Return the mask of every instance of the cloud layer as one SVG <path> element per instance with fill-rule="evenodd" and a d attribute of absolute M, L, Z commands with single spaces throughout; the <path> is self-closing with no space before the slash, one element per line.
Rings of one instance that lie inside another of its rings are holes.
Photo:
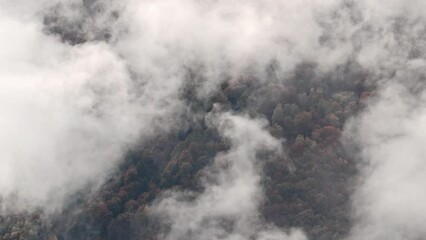
<path fill-rule="evenodd" d="M 124 148 L 135 139 L 139 128 L 137 121 L 138 108 L 131 93 L 132 85 L 124 63 L 106 44 L 89 44 L 77 47 L 73 47 L 60 43 L 58 39 L 44 35 L 39 24 L 18 17 L 2 10 L 0 21 L 2 42 L 0 49 L 0 99 L 1 103 L 0 118 L 0 168 L 1 174 L 0 189 L 2 211 L 19 211 L 45 207 L 52 211 L 61 207 L 70 195 L 90 184 L 98 183 L 112 168 L 119 159 Z"/>
<path fill-rule="evenodd" d="M 0 19 L 2 44 L 0 48 L 1 80 L 1 172 L 0 196 L 4 211 L 32 211 L 37 208 L 52 211 L 61 207 L 72 194 L 86 187 L 99 184 L 114 168 L 127 147 L 139 139 L 171 128 L 177 121 L 177 115 L 184 110 L 179 97 L 184 82 L 188 80 L 188 69 L 196 69 L 202 77 L 202 86 L 197 92 L 204 96 L 209 95 L 225 79 L 239 79 L 243 76 L 263 76 L 268 65 L 275 61 L 279 62 L 283 72 L 290 71 L 295 64 L 306 59 L 312 59 L 319 47 L 317 40 L 322 31 L 315 19 L 314 9 L 327 9 L 334 1 L 319 3 L 306 1 L 307 9 L 298 13 L 303 4 L 269 1 L 262 2 L 249 1 L 242 5 L 239 1 L 226 2 L 220 1 L 133 1 L 100 3 L 95 1 L 40 1 L 28 4 L 23 1 L 14 2 L 0 1 L 2 15 Z M 111 36 L 106 39 L 98 38 L 101 31 L 106 31 Z M 60 29 L 71 29 L 68 34 Z M 66 41 L 71 36 L 80 38 Z"/>
<path fill-rule="evenodd" d="M 425 116 L 425 54 L 424 1 L 381 0 L 357 1 L 342 0 L 262 1 L 181 1 L 177 0 L 151 1 L 50 1 L 0 1 L 0 159 L 0 200 L 2 213 L 12 213 L 42 209 L 48 212 L 60 210 L 72 195 L 83 189 L 100 185 L 117 164 L 129 146 L 146 137 L 172 128 L 178 115 L 186 110 L 180 99 L 181 90 L 188 77 L 188 70 L 196 70 L 202 78 L 198 94 L 208 96 L 224 79 L 237 81 L 251 75 L 267 82 L 265 71 L 272 63 L 277 65 L 279 79 L 289 78 L 296 64 L 307 61 L 318 63 L 317 74 L 331 72 L 336 67 L 349 61 L 357 62 L 368 74 L 367 81 L 377 87 L 377 95 L 369 101 L 365 111 L 351 121 L 345 129 L 345 135 L 361 149 L 360 181 L 353 199 L 355 226 L 349 239 L 417 239 L 424 235 L 423 225 L 426 220 L 420 213 L 425 206 L 423 132 Z M 238 239 L 253 237 L 260 239 L 304 239 L 300 232 L 287 234 L 261 223 L 257 208 L 262 195 L 255 155 L 262 147 L 279 152 L 280 142 L 265 133 L 263 121 L 225 113 L 217 115 L 213 123 L 232 144 L 231 150 L 217 158 L 215 168 L 223 168 L 225 161 L 228 165 L 221 174 L 213 174 L 216 183 L 205 182 L 206 191 L 191 201 L 179 201 L 180 193 L 175 193 L 159 202 L 164 214 L 171 216 L 169 240 L 187 237 L 213 239 L 217 238 Z M 73 45 L 66 41 L 67 36 L 78 36 Z M 72 26 L 69 34 L 51 29 L 66 29 Z M 219 219 L 233 224 L 224 227 Z M 182 220 L 189 221 L 187 226 L 180 225 Z M 46 21 L 60 16 L 58 21 Z"/>
<path fill-rule="evenodd" d="M 349 239 L 421 239 L 425 233 L 424 226 L 425 218 L 422 213 L 426 206 L 424 202 L 426 198 L 425 189 L 426 176 L 424 159 L 425 153 L 424 145 L 426 138 L 425 130 L 426 110 L 425 100 L 426 94 L 423 88 L 410 89 L 401 83 L 392 81 L 382 88 L 376 100 L 357 118 L 351 121 L 346 132 L 351 134 L 350 138 L 356 141 L 361 150 L 360 156 L 362 160 L 361 170 L 358 187 L 353 199 L 355 225 Z"/>

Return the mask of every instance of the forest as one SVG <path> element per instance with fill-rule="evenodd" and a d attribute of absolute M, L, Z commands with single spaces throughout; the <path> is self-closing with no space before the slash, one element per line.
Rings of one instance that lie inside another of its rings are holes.
<path fill-rule="evenodd" d="M 292 226 L 302 227 L 311 239 L 340 239 L 348 232 L 351 225 L 349 200 L 352 193 L 351 184 L 357 171 L 356 161 L 342 145 L 342 128 L 349 117 L 360 111 L 374 90 L 372 86 L 368 87 L 364 84 L 365 76 L 356 65 L 349 63 L 336 69 L 344 76 L 351 75 L 351 81 L 343 81 L 326 76 L 317 79 L 314 73 L 316 65 L 311 62 L 299 65 L 291 80 L 283 82 L 274 76 L 274 67 L 269 68 L 271 81 L 261 84 L 256 80 L 248 78 L 235 85 L 224 81 L 218 91 L 208 99 L 196 99 L 196 88 L 190 84 L 197 74 L 188 74 L 188 84 L 181 91 L 181 96 L 190 107 L 189 115 L 204 116 L 213 110 L 213 104 L 219 104 L 223 108 L 236 113 L 247 113 L 253 116 L 261 116 L 268 119 L 269 131 L 272 136 L 285 139 L 283 146 L 286 150 L 286 155 L 260 163 L 264 175 L 261 180 L 267 199 L 261 206 L 261 214 L 267 221 L 284 228 Z M 187 189 L 202 191 L 199 181 L 203 168 L 211 163 L 216 155 L 229 149 L 227 141 L 219 136 L 217 130 L 206 125 L 203 116 L 198 119 L 177 129 L 173 133 L 159 135 L 142 146 L 134 148 L 126 154 L 125 160 L 117 171 L 94 197 L 75 200 L 63 214 L 46 222 L 37 212 L 27 216 L 10 216 L 2 219 L 1 239 L 160 239 L 161 225 L 150 217 L 149 206 L 163 191 L 173 188 Z"/>
<path fill-rule="evenodd" d="M 204 0 L 64 0 L 0 1 L 0 240 L 419 240 L 425 237 L 426 185 L 425 145 L 426 139 L 426 6 L 422 1 L 342 0 L 303 0 L 297 1 L 273 0 Z"/>

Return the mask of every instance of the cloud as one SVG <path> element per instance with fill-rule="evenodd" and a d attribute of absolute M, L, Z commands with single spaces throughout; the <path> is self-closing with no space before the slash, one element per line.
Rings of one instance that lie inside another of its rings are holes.
<path fill-rule="evenodd" d="M 171 130 L 186 107 L 179 96 L 186 81 L 196 81 L 188 76 L 188 70 L 195 70 L 202 80 L 197 92 L 202 96 L 211 95 L 223 80 L 242 81 L 249 76 L 268 81 L 266 70 L 271 64 L 276 64 L 279 79 L 289 78 L 295 66 L 306 61 L 318 63 L 317 73 L 332 72 L 334 68 L 349 61 L 356 61 L 368 74 L 368 81 L 378 86 L 378 95 L 369 102 L 367 108 L 347 125 L 345 133 L 361 150 L 360 182 L 353 203 L 356 220 L 350 239 L 415 239 L 425 234 L 421 227 L 425 220 L 421 215 L 425 198 L 423 191 L 423 142 L 425 41 L 423 1 L 377 0 L 352 2 L 344 0 L 258 1 L 219 0 L 197 1 L 168 0 L 87 1 L 0 1 L 0 154 L 0 201 L 3 214 L 43 209 L 48 212 L 59 211 L 73 194 L 87 187 L 97 188 L 115 168 L 129 146 L 158 132 Z M 173 193 L 157 203 L 165 214 L 172 216 L 169 237 L 184 238 L 192 230 L 193 236 L 218 238 L 222 234 L 231 240 L 252 236 L 258 239 L 304 239 L 303 234 L 296 230 L 287 234 L 262 222 L 257 209 L 262 197 L 257 166 L 256 152 L 265 148 L 280 153 L 280 143 L 265 132 L 263 121 L 225 113 L 214 117 L 213 123 L 232 144 L 231 150 L 218 157 L 214 166 L 204 171 L 210 172 L 216 168 L 224 168 L 222 173 L 213 176 L 216 182 L 204 182 L 206 190 L 191 201 L 181 201 L 188 193 Z M 190 224 L 183 226 L 180 220 L 188 220 Z M 231 226 L 222 226 L 223 222 L 231 222 Z"/>
<path fill-rule="evenodd" d="M 423 202 L 426 198 L 425 189 L 426 176 L 424 159 L 425 155 L 424 144 L 426 140 L 425 128 L 426 110 L 426 93 L 423 87 L 410 88 L 401 78 L 387 83 L 381 89 L 378 95 L 361 115 L 351 121 L 346 131 L 361 149 L 360 157 L 363 161 L 361 166 L 358 187 L 353 198 L 355 225 L 349 239 L 420 239 L 425 235 L 424 226 L 425 218 L 422 213 L 426 206 Z M 408 70 L 409 75 L 403 74 L 404 77 L 410 77 L 412 81 L 417 78 L 413 72 L 424 73 L 424 64 L 422 68 Z"/>
<path fill-rule="evenodd" d="M 262 240 L 287 239 L 296 240 L 307 239 L 302 232 L 294 229 L 287 233 L 274 226 L 262 222 L 258 208 L 263 198 L 263 193 L 260 181 L 262 173 L 259 168 L 257 153 L 267 150 L 275 154 L 282 154 L 281 141 L 271 136 L 266 130 L 266 122 L 261 119 L 253 119 L 244 115 L 234 115 L 230 113 L 217 113 L 208 117 L 212 125 L 217 127 L 221 136 L 230 141 L 231 147 L 228 151 L 219 154 L 215 159 L 213 165 L 204 170 L 205 178 L 203 182 L 204 191 L 199 195 L 193 192 L 177 191 L 169 191 L 152 206 L 153 214 L 163 217 L 170 229 L 165 235 L 165 239 L 236 239 L 255 239 Z"/>
<path fill-rule="evenodd" d="M 277 63 L 279 78 L 284 79 L 290 75 L 296 65 L 305 61 L 318 63 L 319 74 L 329 71 L 332 76 L 334 68 L 350 60 L 359 63 L 363 71 L 367 72 L 367 83 L 376 85 L 378 96 L 367 103 L 367 109 L 363 111 L 346 126 L 345 134 L 361 148 L 360 182 L 353 198 L 355 225 L 348 239 L 416 239 L 423 235 L 421 228 L 424 220 L 416 209 L 422 209 L 422 138 L 424 66 L 425 48 L 423 1 L 404 2 L 399 0 L 387 1 L 378 0 L 368 1 L 244 1 L 188 1 L 166 0 L 162 1 L 127 1 L 123 10 L 123 16 L 117 23 L 117 28 L 124 32 L 111 44 L 127 60 L 132 69 L 145 79 L 169 79 L 164 82 L 151 82 L 152 86 L 174 92 L 175 86 L 182 84 L 183 67 L 196 68 L 205 79 L 202 94 L 209 94 L 223 78 L 238 79 L 245 76 L 255 76 L 264 81 L 269 79 L 264 75 L 266 69 L 272 62 Z M 208 191 L 218 186 L 226 188 L 234 185 L 220 185 L 217 185 L 206 183 L 206 192 L 191 201 L 181 201 L 178 192 L 159 203 L 171 218 L 171 231 L 168 236 L 177 239 L 187 237 L 190 230 L 195 236 L 217 237 L 222 234 L 227 237 L 245 237 L 237 225 L 228 229 L 220 226 L 230 216 L 205 212 L 208 204 L 221 213 L 222 205 L 209 202 L 216 196 Z M 247 206 L 235 203 L 231 220 L 246 208 L 256 209 L 256 204 Z M 241 215 L 242 226 L 260 226 L 244 220 L 247 215 Z M 180 226 L 184 219 L 191 222 L 194 226 Z M 232 151 L 221 157 L 230 158 L 234 155 Z M 182 209 L 196 217 L 192 220 Z M 238 171 L 228 174 L 239 178 Z M 224 131 L 223 136 L 233 139 Z M 236 149 L 241 145 L 234 142 Z M 237 169 L 246 167 L 237 165 Z"/>
<path fill-rule="evenodd" d="M 83 46 L 73 47 L 62 43 L 57 39 L 43 34 L 40 25 L 32 20 L 22 19 L 2 8 L 0 20 L 2 43 L 0 47 L 0 106 L 0 166 L 1 172 L 0 195 L 3 212 L 33 210 L 40 207 L 52 211 L 59 209 L 71 194 L 89 185 L 96 184 L 110 172 L 121 157 L 122 151 L 135 139 L 141 127 L 137 122 L 139 109 L 131 92 L 132 85 L 124 62 L 105 44 L 87 44 Z"/>
<path fill-rule="evenodd" d="M 359 174 L 355 192 L 352 199 L 354 226 L 347 239 L 420 239 L 425 235 L 424 227 L 425 219 L 421 213 L 424 208 L 425 195 L 424 148 L 425 135 L 424 130 L 425 111 L 426 107 L 425 100 L 424 78 L 425 74 L 424 20 L 421 1 L 404 2 L 395 0 L 390 2 L 378 1 L 363 1 L 359 6 L 364 17 L 362 26 L 369 26 L 369 31 L 360 27 L 359 34 L 363 36 L 359 42 L 360 48 L 357 59 L 369 73 L 368 80 L 376 86 L 376 93 L 367 103 L 366 108 L 362 111 L 347 124 L 344 132 L 351 145 L 359 149 Z"/>
<path fill-rule="evenodd" d="M 2 41 L 0 48 L 0 101 L 0 130 L 0 165 L 1 171 L 0 196 L 3 212 L 33 211 L 38 208 L 51 212 L 59 210 L 73 194 L 82 189 L 99 185 L 114 168 L 128 147 L 139 139 L 170 129 L 179 120 L 177 116 L 186 109 L 179 98 L 183 85 L 188 79 L 188 69 L 199 69 L 198 73 L 203 76 L 203 87 L 197 91 L 204 96 L 209 95 L 224 79 L 252 75 L 263 76 L 268 65 L 277 59 L 285 73 L 300 61 L 313 58 L 319 47 L 317 39 L 321 34 L 321 28 L 315 20 L 314 9 L 327 10 L 336 1 L 314 2 L 306 0 L 302 3 L 267 1 L 262 2 L 248 1 L 242 5 L 240 1 L 134 1 L 130 0 L 122 2 L 110 1 L 103 3 L 92 1 L 48 1 L 41 0 L 28 3 L 24 1 L 0 1 L 0 34 Z M 106 30 L 110 38 L 98 38 L 100 32 Z M 70 37 L 82 36 L 74 41 L 63 41 Z"/>
<path fill-rule="evenodd" d="M 323 15 L 329 17 L 329 13 L 340 3 L 334 0 L 320 1 L 305 0 L 296 2 L 286 1 L 182 1 L 176 0 L 154 1 L 138 1 L 128 0 L 124 5 L 117 27 L 123 29 L 123 34 L 117 36 L 116 46 L 136 70 L 140 72 L 148 72 L 156 76 L 163 75 L 170 78 L 170 74 L 174 76 L 184 67 L 197 69 L 206 79 L 204 93 L 209 91 L 225 77 L 236 78 L 248 75 L 259 77 L 260 81 L 266 81 L 265 70 L 272 62 L 278 63 L 280 74 L 284 75 L 292 71 L 295 65 L 305 61 L 318 62 L 324 69 L 345 61 L 347 57 L 344 53 L 348 51 L 347 46 L 330 48 L 322 46 L 319 40 L 324 31 L 317 18 Z"/>
<path fill-rule="evenodd" d="M 425 154 L 424 145 L 426 138 L 424 131 L 426 115 L 425 91 L 415 95 L 400 84 L 393 83 L 383 89 L 377 102 L 371 105 L 365 113 L 352 123 L 351 127 L 355 128 L 356 138 L 362 149 L 361 155 L 365 162 L 361 172 L 359 187 L 354 197 L 355 215 L 358 220 L 350 239 L 420 239 L 425 234 L 424 227 L 425 218 L 422 213 L 426 206 L 423 202 L 426 198 L 425 187 L 426 177 L 424 158 Z"/>

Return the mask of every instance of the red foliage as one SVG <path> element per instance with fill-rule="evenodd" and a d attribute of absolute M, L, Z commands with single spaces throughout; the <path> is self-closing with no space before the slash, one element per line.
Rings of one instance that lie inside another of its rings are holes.
<path fill-rule="evenodd" d="M 326 127 L 321 128 L 322 134 L 327 140 L 329 140 L 333 141 L 338 140 L 341 135 L 341 134 L 340 130 L 333 126 L 326 126 Z"/>
<path fill-rule="evenodd" d="M 111 214 L 110 210 L 109 210 L 107 205 L 103 202 L 99 202 L 94 212 L 94 216 L 97 221 L 101 221 L 110 217 L 111 215 Z"/>

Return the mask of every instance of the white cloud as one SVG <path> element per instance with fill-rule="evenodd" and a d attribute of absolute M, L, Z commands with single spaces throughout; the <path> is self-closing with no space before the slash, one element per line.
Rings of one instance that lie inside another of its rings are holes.
<path fill-rule="evenodd" d="M 131 83 L 124 63 L 106 44 L 89 44 L 77 47 L 72 47 L 61 43 L 55 38 L 44 35 L 39 24 L 19 18 L 15 15 L 2 11 L 0 23 L 2 43 L 0 47 L 0 170 L 0 194 L 3 212 L 30 210 L 40 207 L 53 211 L 60 208 L 69 196 L 89 184 L 96 183 L 112 170 L 125 147 L 134 140 L 140 128 L 136 123 L 138 111 L 131 93 Z"/>
<path fill-rule="evenodd" d="M 390 83 L 382 89 L 376 102 L 372 103 L 364 113 L 358 118 L 353 120 L 349 126 L 348 132 L 355 135 L 350 136 L 357 141 L 362 150 L 361 155 L 364 162 L 361 168 L 360 182 L 354 198 L 354 213 L 357 220 L 349 239 L 421 239 L 425 233 L 424 226 L 426 219 L 422 213 L 426 208 L 425 202 L 426 198 L 426 169 L 425 158 L 426 154 L 424 146 L 426 142 L 426 94 L 423 89 L 416 95 L 400 83 Z"/>
<path fill-rule="evenodd" d="M 209 117 L 212 124 L 219 129 L 220 135 L 230 141 L 231 147 L 228 151 L 221 153 L 216 157 L 213 165 L 204 170 L 206 177 L 203 182 L 204 189 L 202 193 L 198 195 L 192 192 L 171 191 L 157 201 L 152 208 L 153 213 L 163 217 L 165 222 L 170 225 L 170 231 L 166 233 L 165 239 L 204 239 L 208 240 L 219 239 L 237 240 L 241 239 L 273 240 L 283 239 L 296 240 L 306 239 L 302 231 L 293 229 L 288 234 L 273 226 L 262 222 L 258 208 L 263 199 L 263 191 L 260 183 L 261 173 L 256 155 L 261 150 L 268 150 L 282 155 L 281 142 L 268 134 L 265 121 L 260 119 L 253 119 L 243 115 L 233 115 L 229 113 L 217 113 Z"/>
<path fill-rule="evenodd" d="M 80 1 L 0 1 L 0 196 L 3 212 L 31 211 L 38 207 L 48 211 L 59 210 L 69 197 L 86 186 L 97 186 L 114 169 L 126 148 L 138 139 L 172 127 L 176 115 L 185 108 L 179 100 L 179 91 L 187 77 L 186 68 L 201 69 L 206 83 L 199 94 L 209 94 L 226 75 L 236 80 L 241 76 L 254 75 L 264 79 L 265 68 L 275 60 L 280 67 L 279 75 L 285 79 L 297 64 L 304 61 L 318 62 L 320 71 L 327 71 L 349 59 L 357 60 L 381 89 L 378 98 L 347 127 L 346 134 L 357 140 L 362 149 L 362 159 L 366 164 L 361 170 L 362 181 L 354 197 L 354 208 L 358 220 L 351 239 L 414 239 L 425 234 L 422 228 L 426 220 L 421 215 L 426 196 L 423 192 L 423 125 L 425 113 L 422 75 L 426 50 L 424 46 L 424 5 L 423 1 L 376 0 L 353 3 L 337 0 L 317 1 L 313 0 L 291 1 L 266 0 L 262 1 L 215 1 L 143 0 L 109 1 L 102 7 L 111 8 L 89 20 L 83 29 L 89 37 L 106 27 L 112 36 L 109 42 L 89 42 L 73 46 L 60 42 L 59 37 L 47 34 L 42 25 L 43 18 L 55 4 L 63 4 L 61 15 L 71 21 L 87 17 L 78 8 Z M 160 202 L 166 213 L 173 216 L 172 236 L 183 237 L 191 227 L 180 225 L 180 220 L 191 219 L 195 236 L 217 236 L 224 233 L 230 240 L 256 235 L 257 239 L 305 238 L 300 232 L 287 234 L 261 223 L 257 210 L 262 194 L 254 154 L 261 146 L 278 151 L 279 142 L 264 132 L 262 121 L 224 114 L 218 117 L 215 123 L 233 144 L 233 149 L 216 159 L 217 164 L 231 159 L 229 168 L 217 176 L 218 184 L 206 183 L 206 191 L 193 202 L 179 202 L 175 195 Z M 226 233 L 217 218 L 230 218 L 235 224 L 233 231 Z M 119 19 L 115 22 L 107 19 L 111 9 L 119 9 Z M 407 90 L 416 88 L 420 94 L 415 95 Z M 199 224 L 212 224 L 205 229 Z"/>

